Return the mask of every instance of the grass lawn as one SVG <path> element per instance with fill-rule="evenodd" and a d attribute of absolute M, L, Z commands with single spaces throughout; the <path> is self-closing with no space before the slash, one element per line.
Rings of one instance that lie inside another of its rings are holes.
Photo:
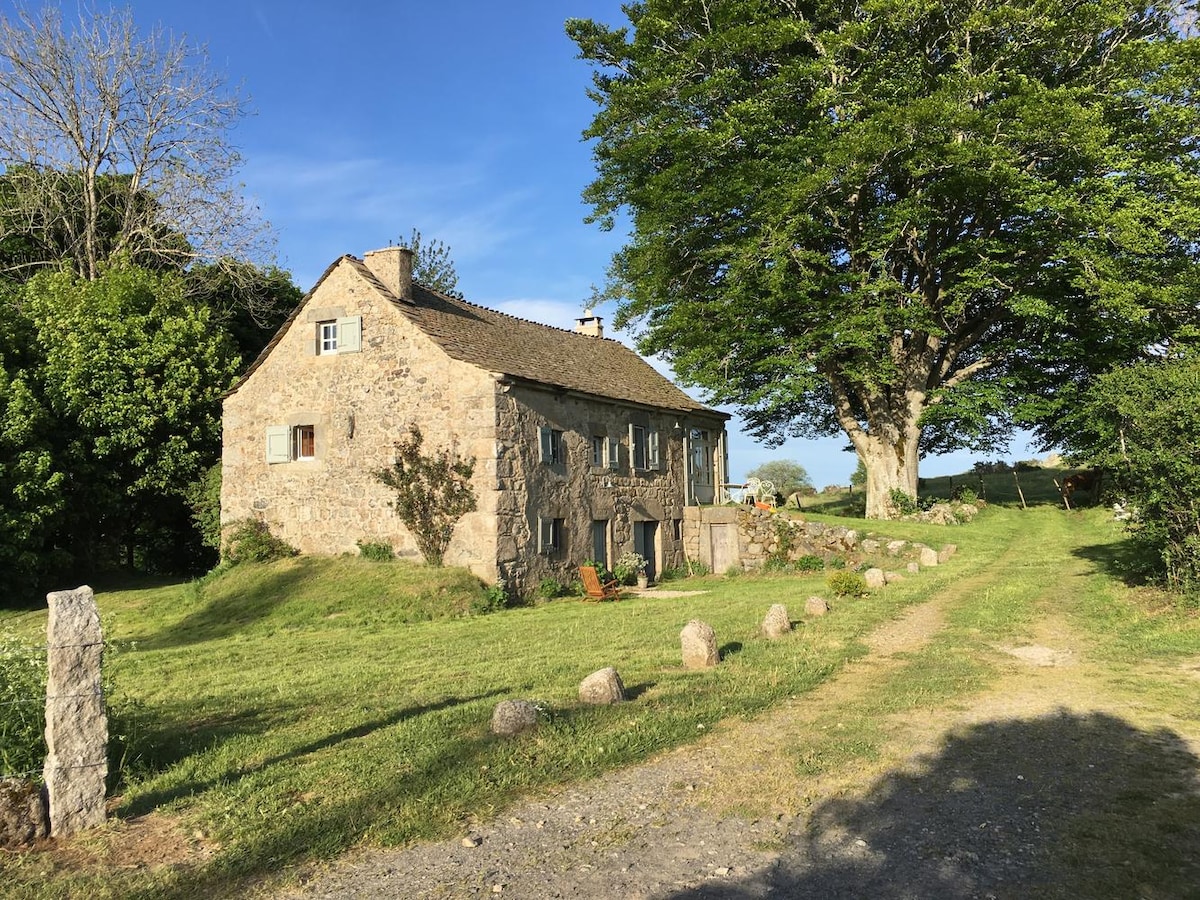
<path fill-rule="evenodd" d="M 1039 529 L 1067 514 L 1047 507 L 1031 511 L 987 509 L 969 526 L 949 528 L 908 523 L 879 525 L 889 536 L 960 546 L 951 562 L 859 599 L 835 602 L 832 615 L 804 621 L 793 636 L 770 643 L 756 633 L 770 604 L 783 601 L 797 620 L 808 594 L 828 594 L 821 574 L 697 578 L 667 585 L 703 594 L 590 604 L 569 599 L 481 616 L 459 615 L 479 593 L 478 584 L 461 572 L 355 559 L 294 559 L 236 569 L 198 582 L 98 593 L 111 653 L 116 731 L 127 739 L 124 779 L 114 790 L 113 825 L 80 842 L 76 855 L 37 852 L 0 857 L 4 897 L 209 897 L 242 895 L 255 885 L 360 844 L 394 845 L 455 833 L 472 819 L 487 817 L 525 794 L 641 760 L 665 748 L 687 743 L 719 720 L 753 715 L 780 699 L 809 691 L 865 650 L 859 639 L 909 605 L 978 577 L 991 584 L 1018 544 L 1031 559 L 1023 579 L 1042 579 L 1060 545 L 1039 552 Z M 129 868 L 79 866 L 80 854 L 102 861 L 131 819 L 148 816 L 168 823 L 194 850 L 187 865 Z M 716 670 L 686 673 L 679 667 L 679 630 L 694 617 L 714 626 L 724 659 Z M 537 699 L 545 710 L 537 732 L 508 741 L 491 737 L 487 727 L 494 704 L 506 698 Z M 617 666 L 633 702 L 610 708 L 580 708 L 575 695 L 582 677 L 606 665 Z M 946 658 L 970 675 L 969 684 L 931 668 L 886 703 L 900 709 L 917 697 L 964 690 L 986 678 L 955 653 Z M 974 605 L 970 628 L 1019 629 L 1022 614 L 997 587 Z M 1126 657 L 1164 646 L 1162 637 L 1128 638 L 1147 627 L 1133 612 L 1104 626 L 1131 642 Z M 0 613 L 0 625 L 36 637 L 44 625 L 44 613 Z M 1184 621 L 1171 632 L 1178 653 L 1200 651 L 1194 627 Z M 1101 537 L 1108 535 L 1097 514 L 1077 520 Z"/>

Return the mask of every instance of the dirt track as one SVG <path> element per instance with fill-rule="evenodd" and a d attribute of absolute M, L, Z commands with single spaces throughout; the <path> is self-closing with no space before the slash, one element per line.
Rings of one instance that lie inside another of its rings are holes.
<path fill-rule="evenodd" d="M 1130 696 L 1106 670 L 1089 660 L 1089 648 L 1053 610 L 1057 586 L 1049 585 L 1031 642 L 984 651 L 1003 676 L 983 694 L 880 723 L 887 739 L 876 756 L 805 779 L 798 765 L 811 735 L 837 733 L 839 711 L 868 705 L 872 690 L 942 628 L 946 595 L 914 608 L 870 637 L 871 652 L 819 689 L 751 722 L 726 723 L 701 742 L 632 768 L 528 802 L 449 841 L 400 850 L 356 853 L 283 896 L 310 898 L 634 898 L 854 898 L 1199 897 L 1200 831 L 1169 824 L 1200 809 L 1200 721 L 1176 719 Z M 1127 834 L 1111 854 L 1113 829 L 1127 829 L 1130 810 L 1153 846 L 1126 859 Z M 1195 691 L 1195 674 L 1186 668 L 1154 675 Z M 1121 819 L 1108 817 L 1113 798 L 1120 798 Z"/>

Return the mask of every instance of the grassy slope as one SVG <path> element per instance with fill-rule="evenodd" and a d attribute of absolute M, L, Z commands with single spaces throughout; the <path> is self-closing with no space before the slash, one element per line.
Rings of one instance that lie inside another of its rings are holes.
<path fill-rule="evenodd" d="M 649 597 L 598 606 L 569 600 L 481 617 L 419 621 L 442 609 L 465 603 L 479 589 L 461 574 L 355 560 L 289 560 L 197 584 L 101 594 L 109 636 L 122 648 L 112 661 L 119 690 L 115 703 L 136 711 L 134 775 L 121 792 L 115 815 L 123 818 L 154 812 L 179 817 L 186 833 L 202 833 L 218 850 L 200 869 L 108 872 L 101 878 L 55 871 L 55 858 L 36 854 L 0 862 L 10 896 L 229 896 L 243 892 L 249 881 L 340 852 L 362 841 L 394 844 L 450 833 L 467 817 L 489 815 L 521 794 L 632 762 L 692 739 L 704 724 L 754 713 L 782 697 L 806 692 L 863 650 L 857 639 L 900 610 L 979 573 L 990 587 L 981 593 L 973 616 L 996 617 L 1000 631 L 1019 626 L 1020 613 L 1005 601 L 1003 557 L 1029 555 L 1022 581 L 1041 579 L 1062 548 L 1106 537 L 1098 515 L 1077 518 L 1082 534 L 1064 539 L 1058 510 L 988 510 L 972 526 L 955 530 L 897 522 L 888 532 L 933 543 L 954 540 L 962 551 L 948 566 L 924 572 L 871 597 L 838 603 L 833 615 L 804 623 L 796 637 L 771 644 L 756 637 L 757 627 L 771 602 L 787 602 L 795 619 L 807 594 L 823 591 L 823 578 L 782 576 L 698 579 L 679 585 L 708 592 L 681 598 Z M 537 734 L 516 740 L 495 740 L 486 729 L 492 706 L 510 696 L 541 699 L 549 711 Z M 713 624 L 726 661 L 715 671 L 688 674 L 678 668 L 678 631 L 695 616 Z M 630 705 L 583 710 L 575 705 L 576 686 L 587 673 L 614 664 L 636 698 Z M 957 651 L 908 688 L 926 696 L 974 688 L 979 675 Z M 1169 614 L 1175 643 L 1151 642 L 1159 653 L 1197 653 L 1195 628 Z M 1101 598 L 1093 602 L 1123 609 L 1110 628 L 1125 636 L 1147 627 L 1129 604 Z M 26 628 L 37 625 L 37 616 L 5 617 Z M 1039 551 L 1039 532 L 1056 538 Z"/>

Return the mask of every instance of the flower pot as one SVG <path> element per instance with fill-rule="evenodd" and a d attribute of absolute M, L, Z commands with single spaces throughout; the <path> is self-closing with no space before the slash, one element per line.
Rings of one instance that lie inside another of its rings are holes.
<path fill-rule="evenodd" d="M 637 577 L 637 587 L 640 589 L 644 589 L 648 587 L 649 580 L 647 574 L 639 574 Z"/>

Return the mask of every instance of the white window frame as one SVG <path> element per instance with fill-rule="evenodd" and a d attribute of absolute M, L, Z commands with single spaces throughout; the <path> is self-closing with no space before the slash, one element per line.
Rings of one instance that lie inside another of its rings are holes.
<path fill-rule="evenodd" d="M 291 426 L 291 459 L 298 461 L 312 460 L 316 458 L 316 442 L 315 425 L 309 424 Z M 306 432 L 310 439 L 310 451 L 306 456 L 303 451 L 305 442 L 304 437 Z"/>
<path fill-rule="evenodd" d="M 361 352 L 361 316 L 352 316 L 316 322 L 316 355 L 334 355 Z"/>

